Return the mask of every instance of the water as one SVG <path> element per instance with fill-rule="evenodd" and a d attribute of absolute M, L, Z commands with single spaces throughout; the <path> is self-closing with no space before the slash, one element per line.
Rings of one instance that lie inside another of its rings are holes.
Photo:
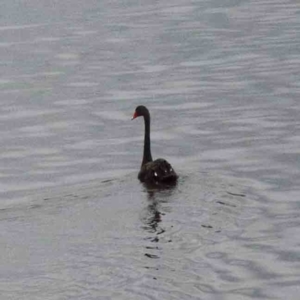
<path fill-rule="evenodd" d="M 6 0 L 1 4 L 0 35 L 0 92 L 1 100 L 0 123 L 0 228 L 0 287 L 1 299 L 264 299 L 298 299 L 300 283 L 300 214 L 299 187 L 300 105 L 299 6 L 296 1 L 197 1 L 164 1 L 159 3 L 132 1 L 66 1 L 52 3 L 32 0 L 26 3 Z M 129 121 L 138 104 L 148 105 L 152 116 L 152 156 L 167 158 L 180 176 L 178 187 L 168 190 L 148 190 L 136 179 L 142 156 L 143 120 Z"/>

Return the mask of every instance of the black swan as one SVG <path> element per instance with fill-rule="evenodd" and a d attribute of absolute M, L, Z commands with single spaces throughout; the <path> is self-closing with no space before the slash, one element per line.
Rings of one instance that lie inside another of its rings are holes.
<path fill-rule="evenodd" d="M 143 158 L 140 171 L 138 175 L 138 179 L 142 182 L 150 184 L 172 184 L 176 183 L 178 177 L 176 173 L 170 164 L 164 159 L 159 158 L 153 161 L 151 153 L 150 144 L 150 114 L 148 110 L 145 106 L 138 106 L 135 111 L 132 120 L 140 116 L 144 116 L 145 130 L 144 145 L 144 149 Z"/>

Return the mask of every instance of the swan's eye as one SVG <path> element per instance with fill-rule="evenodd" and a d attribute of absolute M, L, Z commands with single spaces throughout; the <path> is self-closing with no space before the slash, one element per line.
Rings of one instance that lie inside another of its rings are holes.
<path fill-rule="evenodd" d="M 157 177 L 157 173 L 155 172 L 154 171 L 154 176 Z"/>

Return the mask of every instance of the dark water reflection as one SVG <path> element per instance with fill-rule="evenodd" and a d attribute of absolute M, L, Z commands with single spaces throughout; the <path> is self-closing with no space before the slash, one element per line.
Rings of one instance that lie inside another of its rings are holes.
<path fill-rule="evenodd" d="M 162 204 L 167 204 L 170 200 L 171 202 L 174 195 L 174 191 L 177 187 L 177 185 L 168 186 L 154 187 L 144 185 L 147 192 L 148 198 L 148 205 L 143 211 L 141 215 L 141 220 L 145 225 L 143 228 L 147 231 L 155 235 L 151 237 L 146 237 L 153 242 L 159 242 L 159 235 L 164 233 L 165 229 L 160 226 L 161 221 L 162 222 L 163 218 L 166 213 L 162 213 L 160 210 L 162 209 Z M 149 256 L 147 253 L 144 255 Z M 152 247 L 146 247 L 149 249 Z M 154 257 L 151 254 L 150 257 Z M 171 242 L 171 240 L 168 241 Z"/>
<path fill-rule="evenodd" d="M 0 289 L 1 299 L 256 299 L 298 299 L 300 282 L 299 231 L 300 216 L 299 187 L 300 107 L 299 4 L 295 1 L 200 1 L 191 3 L 186 1 L 138 2 L 94 1 L 50 2 L 33 0 L 26 2 L 4 1 L 1 7 L 0 32 L 0 98 L 0 226 Z M 180 176 L 177 187 L 165 190 L 149 190 L 136 179 L 141 160 L 143 121 L 130 122 L 133 111 L 138 104 L 149 106 L 152 118 L 152 144 L 154 157 L 164 157 L 170 161 Z"/>

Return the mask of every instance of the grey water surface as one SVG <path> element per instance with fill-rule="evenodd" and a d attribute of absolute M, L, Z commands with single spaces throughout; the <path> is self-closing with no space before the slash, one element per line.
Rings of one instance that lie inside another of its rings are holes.
<path fill-rule="evenodd" d="M 215 299 L 220 300 L 261 299 L 300 299 L 300 158 L 300 7 L 297 1 L 262 0 L 258 1 L 229 0 L 225 1 L 77 1 L 19 1 L 3 0 L 0 7 L 0 300 L 127 299 Z M 178 184 L 175 188 L 161 190 L 149 189 L 138 182 L 137 175 L 142 157 L 144 123 L 140 118 L 130 122 L 135 106 L 145 104 L 151 111 L 151 132 L 153 156 L 167 158 L 180 176 Z"/>

